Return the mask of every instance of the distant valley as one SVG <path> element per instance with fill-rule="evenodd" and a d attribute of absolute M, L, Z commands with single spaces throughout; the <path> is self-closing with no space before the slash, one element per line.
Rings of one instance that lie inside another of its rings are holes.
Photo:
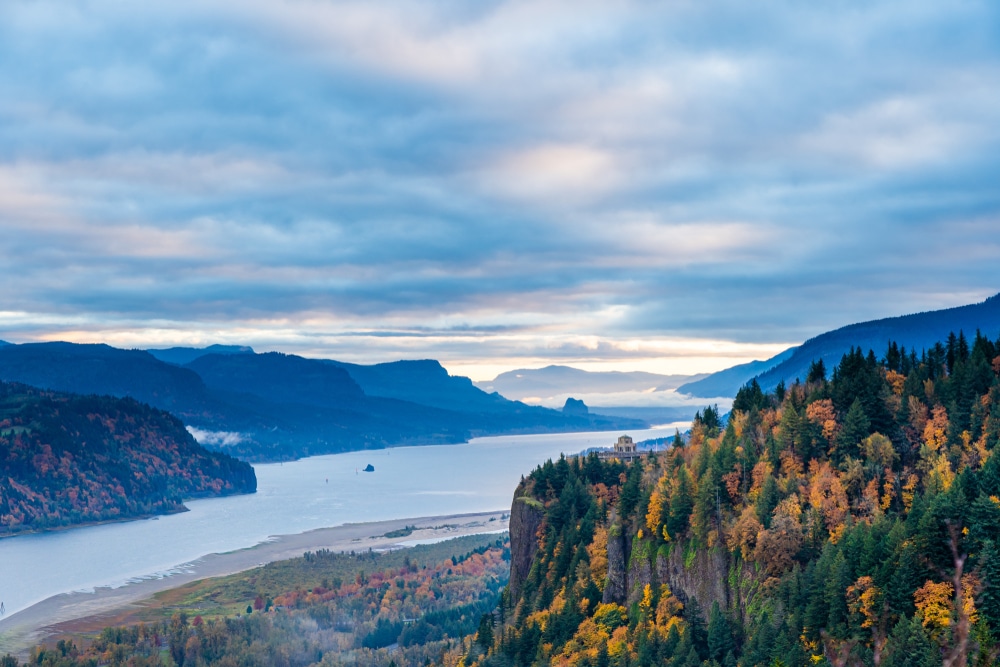
<path fill-rule="evenodd" d="M 131 397 L 177 415 L 205 444 L 250 461 L 285 460 L 317 454 L 400 445 L 462 442 L 474 436 L 533 432 L 634 429 L 647 425 L 642 419 L 557 410 L 517 402 L 477 389 L 468 378 L 451 376 L 437 361 L 404 361 L 366 366 L 273 353 L 257 354 L 247 348 L 124 350 L 108 346 L 65 343 L 41 343 L 0 346 L 0 379 L 63 392 Z"/>
<path fill-rule="evenodd" d="M 708 374 L 686 375 L 667 375 L 645 372 L 594 372 L 561 365 L 552 365 L 538 369 L 519 369 L 503 373 L 492 380 L 476 382 L 476 386 L 488 392 L 498 392 L 508 398 L 536 405 L 554 407 L 563 406 L 568 398 L 582 399 L 601 414 L 640 419 L 652 423 L 664 423 L 691 419 L 697 410 L 707 403 L 702 397 L 695 400 L 677 392 L 678 386 L 705 378 Z"/>

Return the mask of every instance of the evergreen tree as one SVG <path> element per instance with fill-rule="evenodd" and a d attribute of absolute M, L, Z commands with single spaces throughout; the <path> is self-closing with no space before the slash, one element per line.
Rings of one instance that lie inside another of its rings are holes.
<path fill-rule="evenodd" d="M 737 410 L 745 412 L 749 412 L 755 409 L 759 411 L 766 405 L 766 397 L 759 384 L 756 378 L 755 378 L 739 389 L 733 403 L 732 410 Z"/>
<path fill-rule="evenodd" d="M 771 474 L 767 474 L 764 480 L 755 505 L 755 509 L 758 519 L 765 528 L 769 528 L 771 523 L 771 514 L 777 506 L 781 498 L 777 483 Z"/>
<path fill-rule="evenodd" d="M 846 590 L 853 580 L 850 566 L 841 550 L 837 550 L 832 562 L 828 578 L 825 583 L 824 590 L 824 597 L 827 610 L 827 620 L 825 627 L 832 634 L 836 636 L 843 636 L 846 631 L 848 618 L 848 611 L 846 599 Z"/>
<path fill-rule="evenodd" d="M 670 535 L 676 537 L 681 536 L 688 528 L 694 504 L 692 484 L 686 466 L 682 466 L 677 472 L 677 483 L 671 494 L 670 503 L 670 512 L 667 524 L 667 529 Z"/>
<path fill-rule="evenodd" d="M 707 631 L 707 642 L 709 658 L 721 662 L 726 655 L 735 649 L 735 645 L 727 616 L 721 611 L 717 601 L 713 601 Z"/>
<path fill-rule="evenodd" d="M 883 652 L 881 667 L 936 667 L 942 663 L 939 653 L 928 638 L 919 618 L 915 617 L 908 619 L 904 617 L 895 626 L 887 642 Z"/>
<path fill-rule="evenodd" d="M 825 364 L 822 358 L 811 362 L 807 376 L 807 383 L 812 383 L 825 381 L 826 377 L 826 369 Z"/>
<path fill-rule="evenodd" d="M 638 504 L 640 497 L 641 465 L 632 464 L 629 468 L 626 483 L 623 485 L 619 501 L 619 510 L 623 518 L 630 516 Z"/>
<path fill-rule="evenodd" d="M 984 544 L 979 560 L 981 570 L 980 577 L 982 584 L 982 589 L 977 605 L 982 616 L 996 632 L 1000 633 L 1000 550 L 997 549 L 994 541 L 988 539 Z"/>
<path fill-rule="evenodd" d="M 493 618 L 492 614 L 484 614 L 481 618 L 476 636 L 476 640 L 484 651 L 489 649 L 493 643 L 494 636 L 493 625 Z"/>
<path fill-rule="evenodd" d="M 675 429 L 675 435 L 673 439 L 673 449 L 682 449 L 684 446 L 684 441 L 679 430 L 680 429 Z"/>
<path fill-rule="evenodd" d="M 855 398 L 844 419 L 844 423 L 836 441 L 837 453 L 840 458 L 857 455 L 860 442 L 870 434 L 870 422 L 859 399 Z"/>
<path fill-rule="evenodd" d="M 596 663 L 596 667 L 610 667 L 610 661 L 606 641 L 602 641 L 598 651 Z"/>
<path fill-rule="evenodd" d="M 717 405 L 705 407 L 703 411 L 696 412 L 694 421 L 701 423 L 704 428 L 707 437 L 715 437 L 719 432 L 721 423 L 719 410 Z"/>
<path fill-rule="evenodd" d="M 702 615 L 701 607 L 698 603 L 696 598 L 691 597 L 682 612 L 687 623 L 693 647 L 702 660 L 708 656 L 708 641 L 706 625 Z"/>

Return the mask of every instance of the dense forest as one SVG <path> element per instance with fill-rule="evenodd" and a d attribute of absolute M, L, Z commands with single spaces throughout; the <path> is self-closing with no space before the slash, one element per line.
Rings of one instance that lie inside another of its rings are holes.
<path fill-rule="evenodd" d="M 0 535 L 183 510 L 183 498 L 254 492 L 257 481 L 252 466 L 221 453 L 209 452 L 196 443 L 180 421 L 169 414 L 131 399 L 61 394 L 0 381 L 0 525 Z"/>
<path fill-rule="evenodd" d="M 741 390 L 725 425 L 713 407 L 699 413 L 687 441 L 628 467 L 588 457 L 547 462 L 520 484 L 512 511 L 512 575 L 503 610 L 508 622 L 496 628 L 488 651 L 464 656 L 465 665 L 685 666 L 826 665 L 994 665 L 1000 648 L 1000 459 L 1000 344 L 978 335 L 970 343 L 961 333 L 919 355 L 891 343 L 882 358 L 853 349 L 829 375 L 822 362 L 813 363 L 806 382 L 764 393 L 755 381 Z"/>
<path fill-rule="evenodd" d="M 337 554 L 323 550 L 213 582 L 203 582 L 178 610 L 161 620 L 106 629 L 88 643 L 64 638 L 51 647 L 34 649 L 27 664 L 48 667 L 76 667 L 106 665 L 197 667 L 203 665 L 270 667 L 295 667 L 318 664 L 334 667 L 440 664 L 451 653 L 462 655 L 495 606 L 507 581 L 509 552 L 506 537 L 479 535 L 390 553 Z M 18 667 L 16 657 L 0 657 L 0 667 Z"/>

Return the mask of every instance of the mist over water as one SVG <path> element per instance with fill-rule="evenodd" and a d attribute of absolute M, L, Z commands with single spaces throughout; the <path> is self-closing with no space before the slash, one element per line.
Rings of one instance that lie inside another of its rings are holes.
<path fill-rule="evenodd" d="M 53 595 L 107 586 L 116 587 L 139 578 L 167 576 L 182 569 L 195 569 L 190 563 L 207 554 L 222 553 L 253 546 L 277 535 L 296 534 L 319 528 L 362 522 L 509 509 L 516 484 L 537 465 L 562 453 L 573 454 L 590 447 L 610 446 L 619 433 L 603 432 L 489 437 L 475 439 L 466 444 L 396 448 L 312 457 L 289 463 L 255 465 L 259 488 L 257 494 L 188 501 L 189 512 L 155 518 L 0 539 L 0 599 L 6 607 L 5 618 Z M 670 425 L 629 433 L 637 440 L 672 436 L 677 425 Z M 373 473 L 360 472 L 370 463 L 376 468 Z"/>

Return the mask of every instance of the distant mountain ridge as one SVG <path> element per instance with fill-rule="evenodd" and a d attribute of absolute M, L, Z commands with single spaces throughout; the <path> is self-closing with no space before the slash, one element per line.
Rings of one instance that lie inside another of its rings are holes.
<path fill-rule="evenodd" d="M 459 443 L 475 436 L 506 433 L 643 428 L 645 422 L 630 418 L 572 414 L 524 404 L 484 393 L 465 378 L 452 377 L 435 361 L 400 362 L 366 366 L 273 353 L 234 352 L 199 354 L 194 349 L 174 349 L 168 356 L 174 359 L 193 358 L 183 366 L 158 359 L 153 352 L 67 343 L 35 343 L 0 347 L 0 378 L 52 390 L 133 398 L 173 413 L 197 431 L 204 442 L 250 460 L 280 460 L 317 454 L 405 444 Z"/>
<path fill-rule="evenodd" d="M 772 391 L 782 380 L 788 385 L 797 379 L 804 380 L 813 361 L 822 359 L 827 369 L 835 368 L 851 347 L 860 347 L 865 353 L 871 348 L 879 358 L 884 355 L 889 341 L 894 341 L 910 350 L 921 351 L 946 338 L 950 332 L 964 331 L 970 337 L 978 330 L 991 337 L 1000 332 L 1000 293 L 979 303 L 852 324 L 820 335 L 808 340 L 801 345 L 764 362 L 754 362 L 768 367 L 751 375 L 737 370 L 739 366 L 712 375 L 697 383 L 682 386 L 678 390 L 696 396 L 707 396 L 708 387 L 728 386 L 732 391 L 731 396 L 745 383 L 756 377 L 764 391 Z M 745 379 L 733 388 L 741 373 Z"/>
<path fill-rule="evenodd" d="M 476 386 L 486 391 L 495 391 L 512 400 L 524 400 L 530 398 L 544 398 L 563 395 L 601 394 L 643 391 L 666 391 L 675 389 L 682 384 L 703 378 L 706 375 L 665 375 L 639 371 L 632 372 L 610 371 L 599 372 L 587 371 L 567 366 L 551 365 L 538 369 L 519 369 L 502 373 L 492 380 L 476 382 Z"/>
<path fill-rule="evenodd" d="M 710 398 L 728 396 L 735 396 L 739 389 L 753 378 L 771 369 L 791 357 L 797 348 L 792 347 L 767 360 L 761 361 L 757 360 L 734 366 L 707 376 L 702 379 L 684 384 L 677 388 L 677 392 L 699 397 Z"/>
<path fill-rule="evenodd" d="M 343 369 L 358 383 L 367 395 L 411 401 L 437 408 L 489 413 L 504 412 L 509 408 L 509 400 L 495 393 L 488 393 L 467 377 L 453 376 L 436 360 L 403 360 L 366 366 L 334 361 L 326 362 Z"/>
<path fill-rule="evenodd" d="M 213 354 L 201 356 L 185 366 L 196 373 L 212 389 L 228 392 L 247 393 L 280 404 L 300 404 L 326 407 L 359 402 L 365 395 L 361 387 L 343 369 L 295 356 L 271 352 L 260 354 L 243 355 Z"/>
<path fill-rule="evenodd" d="M 162 409 L 177 413 L 205 410 L 213 402 L 210 393 L 201 378 L 193 371 L 162 362 L 143 350 L 123 350 L 103 344 L 80 344 L 60 342 L 30 343 L 0 347 L 0 380 L 19 382 L 44 389 L 81 394 L 103 394 L 115 396 L 128 396 Z"/>
<path fill-rule="evenodd" d="M 214 344 L 203 348 L 181 347 L 175 347 L 163 349 L 146 349 L 148 353 L 160 360 L 177 365 L 185 365 L 192 362 L 201 357 L 210 354 L 226 355 L 237 354 L 254 354 L 253 348 L 248 346 Z"/>

